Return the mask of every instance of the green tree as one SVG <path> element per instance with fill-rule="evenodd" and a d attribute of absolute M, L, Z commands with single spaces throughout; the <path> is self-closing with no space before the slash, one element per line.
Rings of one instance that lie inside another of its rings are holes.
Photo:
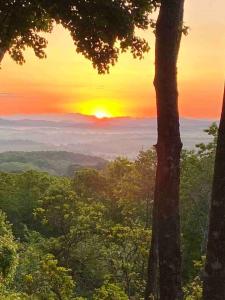
<path fill-rule="evenodd" d="M 155 151 L 151 150 L 141 151 L 132 165 L 130 162 L 130 166 L 118 182 L 114 189 L 117 198 L 118 204 L 122 212 L 123 220 L 129 224 L 135 223 L 141 223 L 147 228 L 151 226 L 152 216 L 153 197 L 155 180 L 155 174 L 156 162 Z"/>
<path fill-rule="evenodd" d="M 214 153 L 208 153 L 208 148 L 210 145 L 202 145 L 201 150 L 197 152 L 191 151 L 185 151 L 182 155 L 182 161 L 181 184 L 180 190 L 181 200 L 182 231 L 183 253 L 184 281 L 191 279 L 196 274 L 196 270 L 193 267 L 193 261 L 199 260 L 203 254 L 205 256 L 208 225 L 208 216 L 213 170 Z"/>
<path fill-rule="evenodd" d="M 184 289 L 184 299 L 187 300 L 202 300 L 202 275 L 205 262 L 205 257 L 202 257 L 201 260 L 197 261 L 194 261 L 194 267 L 196 270 L 198 274 L 198 275 L 193 278 L 188 284 L 184 286 L 183 291 Z"/>
<path fill-rule="evenodd" d="M 18 261 L 17 249 L 17 245 L 16 241 L 15 241 L 12 233 L 11 226 L 6 219 L 6 218 L 5 214 L 1 211 L 0 212 L 0 291 L 8 284 L 12 281 L 15 273 Z"/>
<path fill-rule="evenodd" d="M 103 199 L 105 196 L 108 186 L 105 176 L 102 173 L 95 169 L 82 169 L 77 171 L 76 171 L 73 179 L 74 183 L 74 187 L 75 191 L 78 196 L 86 198 L 86 199 L 90 198 L 99 198 Z"/>
<path fill-rule="evenodd" d="M 106 282 L 101 288 L 97 289 L 93 297 L 93 300 L 116 300 L 126 300 L 130 299 L 128 297 L 120 287 L 119 285 L 114 284 Z"/>
<path fill-rule="evenodd" d="M 57 299 L 62 300 L 72 299 L 75 285 L 70 274 L 70 270 L 67 269 L 58 265 L 57 259 L 51 254 L 43 255 L 37 262 L 37 257 L 35 257 L 33 253 L 26 252 L 26 254 L 30 254 L 29 262 L 25 262 L 31 265 L 30 267 L 31 269 L 29 273 L 29 265 L 24 266 L 27 272 L 20 274 L 21 277 L 20 282 L 21 283 L 20 288 L 22 290 L 28 295 L 32 296 L 36 296 L 45 299 Z M 26 259 L 23 255 L 20 259 Z"/>
<path fill-rule="evenodd" d="M 122 208 L 118 198 L 115 202 L 116 196 L 116 190 L 121 180 L 129 174 L 135 163 L 128 162 L 132 167 L 125 168 L 120 177 L 116 176 L 114 180 L 115 184 L 114 191 L 105 191 L 104 186 L 95 190 L 92 184 L 92 175 L 95 180 L 99 175 L 103 177 L 106 182 L 110 179 L 108 167 L 98 175 L 94 172 L 86 170 L 82 170 L 78 177 L 70 183 L 51 186 L 42 197 L 38 207 L 35 211 L 36 216 L 38 216 L 46 226 L 50 228 L 51 236 L 47 239 L 48 250 L 56 256 L 61 265 L 72 269 L 72 274 L 77 284 L 77 290 L 80 295 L 89 297 L 95 289 L 103 284 L 105 279 L 109 279 L 116 283 L 120 283 L 128 295 L 140 297 L 143 295 L 143 287 L 145 283 L 146 265 L 150 234 L 150 230 L 143 227 L 145 223 L 145 215 L 133 214 L 133 224 L 130 217 L 129 222 L 122 220 L 120 224 L 116 215 L 112 213 L 110 202 L 113 202 L 118 211 L 123 215 L 123 211 L 128 211 L 130 206 L 125 207 L 126 203 L 125 201 Z M 115 160 L 116 168 L 111 163 L 110 170 L 118 170 L 118 160 Z M 75 182 L 75 191 L 79 181 L 79 196 L 73 191 Z M 119 170 L 124 167 L 119 160 Z M 89 186 L 92 186 L 94 193 L 89 190 Z M 136 190 L 132 197 L 137 197 Z M 91 177 L 91 185 L 89 183 L 90 175 Z M 84 192 L 87 185 L 87 193 Z M 140 206 L 137 202 L 136 207 Z M 150 164 L 153 164 L 150 158 Z"/>
<path fill-rule="evenodd" d="M 105 255 L 104 253 L 105 260 L 108 265 L 108 273 L 107 277 L 110 281 L 118 283 L 122 286 L 129 298 L 133 297 L 136 299 L 140 299 L 143 295 L 144 288 L 145 284 L 148 252 L 148 247 L 150 239 L 151 232 L 148 230 L 140 226 L 134 226 L 130 227 L 117 224 L 117 225 L 110 227 L 105 240 Z"/>
<path fill-rule="evenodd" d="M 47 226 L 52 234 L 48 242 L 49 251 L 55 255 L 62 265 L 72 269 L 72 274 L 76 281 L 78 286 L 78 290 L 89 291 L 95 288 L 103 280 L 101 270 L 101 265 L 105 263 L 99 253 L 100 242 L 102 233 L 102 225 L 107 226 L 107 222 L 104 218 L 104 205 L 98 202 L 87 203 L 77 196 L 72 189 L 72 185 L 62 184 L 60 185 L 55 185 L 49 188 L 39 203 L 40 207 L 35 210 L 35 215 L 41 219 L 43 223 Z"/>
<path fill-rule="evenodd" d="M 37 232 L 31 232 L 27 230 L 25 235 L 26 240 L 20 245 L 19 254 L 19 260 L 14 280 L 11 286 L 15 293 L 19 293 L 27 295 L 31 299 L 68 299 L 74 299 L 75 285 L 71 275 L 71 271 L 67 268 L 60 266 L 57 259 L 55 258 L 53 254 L 49 253 L 46 244 L 46 239 Z"/>
<path fill-rule="evenodd" d="M 42 194 L 46 191 L 49 186 L 55 182 L 56 183 L 60 180 L 56 177 L 50 176 L 48 174 L 35 172 L 36 171 L 31 171 L 21 174 L 12 174 L 0 173 L 0 207 L 7 215 L 9 220 L 13 225 L 13 231 L 17 237 L 23 238 L 24 225 L 31 229 L 40 229 L 40 224 L 37 223 L 33 217 L 33 211 L 38 205 L 38 201 Z"/>

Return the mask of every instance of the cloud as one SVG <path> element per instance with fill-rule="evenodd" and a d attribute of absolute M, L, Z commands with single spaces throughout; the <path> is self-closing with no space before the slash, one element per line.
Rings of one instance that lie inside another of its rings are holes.
<path fill-rule="evenodd" d="M 0 92 L 0 98 L 5 97 L 16 97 L 16 95 L 11 93 L 5 92 Z"/>

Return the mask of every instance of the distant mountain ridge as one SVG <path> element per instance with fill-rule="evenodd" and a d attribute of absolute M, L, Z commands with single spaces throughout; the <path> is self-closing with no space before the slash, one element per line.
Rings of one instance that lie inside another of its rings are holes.
<path fill-rule="evenodd" d="M 138 118 L 126 117 L 97 119 L 95 116 L 88 116 L 80 114 L 47 114 L 43 115 L 22 115 L 0 116 L 0 152 L 11 151 L 63 151 L 79 153 L 111 159 L 117 156 L 127 156 L 133 160 L 141 149 L 147 149 L 156 143 L 157 135 L 157 121 L 155 117 L 150 118 Z M 204 132 L 211 124 L 215 120 L 207 119 L 201 119 L 181 118 L 181 134 L 184 148 L 193 149 L 197 143 L 210 141 L 210 137 Z"/>
<path fill-rule="evenodd" d="M 101 169 L 106 165 L 107 161 L 101 158 L 82 154 L 63 151 L 37 151 L 33 152 L 13 151 L 8 152 L 0 153 L 0 172 L 21 172 L 31 170 L 35 170 L 40 171 L 47 172 L 53 175 L 66 176 L 71 176 L 75 170 L 82 168 L 92 168 Z"/>
<path fill-rule="evenodd" d="M 14 126 L 37 127 L 75 127 L 84 128 L 94 126 L 108 126 L 119 127 L 124 126 L 129 127 L 136 126 L 140 127 L 152 125 L 156 126 L 156 117 L 137 118 L 129 117 L 116 117 L 99 119 L 94 116 L 90 116 L 79 114 L 52 114 L 47 115 L 20 115 L 4 116 L 0 116 L 0 126 Z M 209 125 L 207 124 L 217 121 L 213 119 L 204 119 L 184 118 L 180 118 L 181 127 L 183 127 L 192 124 L 193 126 L 200 125 Z"/>
<path fill-rule="evenodd" d="M 24 119 L 18 120 L 14 120 L 2 119 L 1 117 L 0 122 L 0 126 L 18 127 L 22 126 L 27 127 L 74 127 L 72 126 L 87 127 L 88 125 L 88 123 L 77 123 L 62 121 L 55 121 L 37 120 Z"/>

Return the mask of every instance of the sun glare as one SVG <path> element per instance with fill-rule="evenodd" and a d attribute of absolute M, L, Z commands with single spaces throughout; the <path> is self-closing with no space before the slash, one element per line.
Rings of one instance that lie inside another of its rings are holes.
<path fill-rule="evenodd" d="M 81 113 L 81 114 L 93 116 L 98 119 L 100 120 L 106 118 L 112 118 L 122 116 L 124 115 L 123 111 L 121 107 L 121 103 L 108 99 L 92 99 L 94 100 L 84 101 L 75 104 L 73 103 L 71 107 L 72 107 L 73 111 L 77 111 Z"/>
<path fill-rule="evenodd" d="M 105 113 L 107 112 L 102 111 L 98 110 L 100 111 L 96 111 L 94 115 L 95 115 L 96 118 L 101 119 L 110 117 L 109 114 Z"/>

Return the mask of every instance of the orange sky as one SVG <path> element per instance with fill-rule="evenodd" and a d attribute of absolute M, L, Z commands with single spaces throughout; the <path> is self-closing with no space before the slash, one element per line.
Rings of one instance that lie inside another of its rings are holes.
<path fill-rule="evenodd" d="M 4 59 L 0 73 L 0 115 L 19 113 L 76 112 L 87 114 L 96 114 L 112 116 L 155 116 L 155 95 L 152 83 L 154 74 L 154 36 L 149 32 L 140 33 L 148 39 L 151 46 L 151 50 L 142 61 L 134 60 L 130 54 L 122 54 L 116 66 L 112 67 L 109 75 L 98 75 L 96 71 L 92 69 L 91 63 L 76 53 L 70 36 L 63 28 L 57 27 L 49 38 L 49 44 L 47 52 L 48 58 L 41 61 L 34 57 L 33 52 L 27 51 L 26 56 L 27 64 L 21 67 L 15 64 L 8 56 Z M 183 38 L 179 62 L 180 111 L 182 116 L 214 118 L 219 116 L 225 75 L 225 0 L 186 0 L 185 21 L 191 29 L 189 35 Z"/>

